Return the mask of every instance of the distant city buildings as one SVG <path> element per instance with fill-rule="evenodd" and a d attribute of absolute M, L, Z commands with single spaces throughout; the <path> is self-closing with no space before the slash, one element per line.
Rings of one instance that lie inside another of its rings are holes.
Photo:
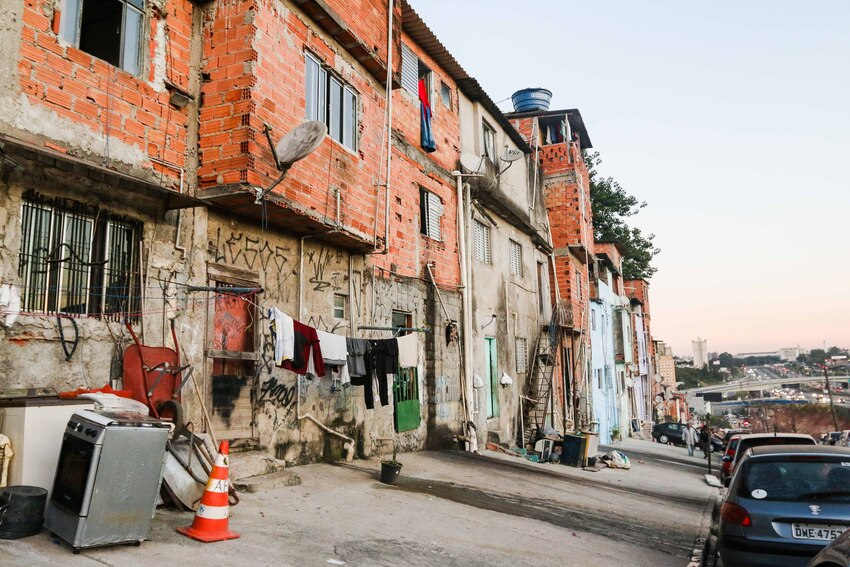
<path fill-rule="evenodd" d="M 697 339 L 692 341 L 693 359 L 694 368 L 701 368 L 707 366 L 709 361 L 708 359 L 707 340 L 698 337 Z"/>
<path fill-rule="evenodd" d="M 775 351 L 752 352 L 735 354 L 735 358 L 744 359 L 754 357 L 762 358 L 769 357 L 776 357 L 784 361 L 794 361 L 801 353 L 800 347 L 789 347 L 785 348 L 781 348 Z"/>

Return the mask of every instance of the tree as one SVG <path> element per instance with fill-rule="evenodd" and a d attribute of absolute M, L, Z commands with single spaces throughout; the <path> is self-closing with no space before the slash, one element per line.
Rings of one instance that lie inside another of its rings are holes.
<path fill-rule="evenodd" d="M 724 352 L 719 355 L 720 366 L 726 368 L 731 371 L 735 367 L 737 366 L 735 358 L 729 352 Z"/>
<path fill-rule="evenodd" d="M 628 279 L 649 279 L 657 270 L 652 264 L 653 257 L 661 251 L 654 245 L 655 234 L 644 235 L 640 229 L 628 225 L 625 219 L 635 215 L 647 205 L 628 193 L 612 177 L 602 177 L 595 168 L 602 162 L 598 152 L 584 152 L 583 156 L 589 174 L 590 190 L 593 218 L 594 236 L 597 241 L 607 242 L 612 241 L 622 245 L 626 252 L 623 262 L 623 278 Z"/>
<path fill-rule="evenodd" d="M 809 354 L 810 361 L 820 364 L 824 363 L 827 356 L 826 350 L 821 349 L 812 349 Z"/>

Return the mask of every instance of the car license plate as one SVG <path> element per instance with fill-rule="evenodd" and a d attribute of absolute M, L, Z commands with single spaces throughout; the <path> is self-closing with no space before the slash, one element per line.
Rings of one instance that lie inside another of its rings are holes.
<path fill-rule="evenodd" d="M 848 528 L 842 525 L 808 524 L 792 523 L 792 536 L 797 539 L 804 539 L 828 541 L 832 541 Z"/>

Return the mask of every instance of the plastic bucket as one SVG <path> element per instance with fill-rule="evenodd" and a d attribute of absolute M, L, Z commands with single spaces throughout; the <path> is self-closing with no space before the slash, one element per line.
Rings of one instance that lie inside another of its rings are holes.
<path fill-rule="evenodd" d="M 381 464 L 381 472 L 380 481 L 385 484 L 395 484 L 399 476 L 402 465 L 399 463 L 395 463 L 387 461 L 383 461 Z"/>
<path fill-rule="evenodd" d="M 47 490 L 33 486 L 10 486 L 0 490 L 0 539 L 16 539 L 31 536 L 40 533 L 44 520 L 44 514 L 47 496 Z"/>
<path fill-rule="evenodd" d="M 540 111 L 545 111 L 549 109 L 552 96 L 552 92 L 544 88 L 527 88 L 515 92 L 511 97 L 515 112 Z"/>

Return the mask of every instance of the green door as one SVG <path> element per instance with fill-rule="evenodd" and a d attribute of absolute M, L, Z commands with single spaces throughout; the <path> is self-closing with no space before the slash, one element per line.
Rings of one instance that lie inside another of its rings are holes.
<path fill-rule="evenodd" d="M 493 337 L 485 337 L 485 344 L 486 368 L 487 377 L 486 384 L 488 385 L 487 400 L 487 418 L 499 416 L 499 384 L 498 367 L 496 345 L 496 339 Z"/>
<path fill-rule="evenodd" d="M 397 368 L 393 384 L 394 418 L 396 432 L 415 430 L 420 426 L 421 418 L 417 368 Z M 395 310 L 392 314 L 392 324 L 396 329 L 412 327 L 412 315 Z M 397 331 L 396 336 L 402 336 L 409 333 L 404 331 Z"/>

